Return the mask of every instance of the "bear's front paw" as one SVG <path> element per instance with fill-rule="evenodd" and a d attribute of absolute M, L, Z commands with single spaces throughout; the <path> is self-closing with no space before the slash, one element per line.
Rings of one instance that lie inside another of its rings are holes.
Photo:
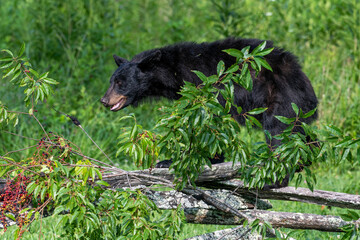
<path fill-rule="evenodd" d="M 165 161 L 158 162 L 155 167 L 156 168 L 169 168 L 172 163 L 172 160 L 163 160 Z"/>

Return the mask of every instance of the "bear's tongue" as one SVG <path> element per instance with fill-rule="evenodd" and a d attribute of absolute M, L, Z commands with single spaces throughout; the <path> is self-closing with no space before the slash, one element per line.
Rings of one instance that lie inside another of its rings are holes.
<path fill-rule="evenodd" d="M 122 101 L 119 102 L 112 107 L 111 106 L 110 110 L 114 110 L 118 108 L 120 105 Z"/>
<path fill-rule="evenodd" d="M 119 99 L 121 100 L 109 109 L 111 110 L 115 110 L 121 107 L 126 99 L 125 98 L 121 98 L 123 99 Z"/>

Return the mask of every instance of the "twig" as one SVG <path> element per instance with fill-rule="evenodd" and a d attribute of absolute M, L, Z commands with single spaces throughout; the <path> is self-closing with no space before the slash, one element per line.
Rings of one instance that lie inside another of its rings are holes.
<path fill-rule="evenodd" d="M 80 125 L 77 126 L 87 135 L 87 136 L 94 144 L 104 155 L 113 165 L 114 163 L 108 156 L 97 144 L 90 136 L 84 128 Z"/>
<path fill-rule="evenodd" d="M 10 154 L 22 151 L 35 147 L 39 146 L 37 145 L 34 145 L 21 149 L 10 151 L 6 153 L 1 157 L 3 157 Z"/>
<path fill-rule="evenodd" d="M 117 169 L 119 168 L 117 168 L 112 165 L 108 164 L 96 159 L 86 156 L 81 153 L 74 150 L 73 150 L 69 152 L 74 154 L 85 158 L 99 163 L 114 169 L 114 172 L 116 168 Z M 119 169 L 122 171 L 121 173 L 125 172 L 127 171 Z"/>
<path fill-rule="evenodd" d="M 20 168 L 33 173 L 39 176 L 41 176 L 40 174 L 29 169 L 25 167 L 24 167 L 17 163 L 6 158 L 2 156 L 0 156 L 0 158 L 5 160 L 6 161 L 10 162 L 11 164 L 15 165 Z"/>
<path fill-rule="evenodd" d="M 23 138 L 24 138 L 36 141 L 40 141 L 40 139 L 37 139 L 24 136 L 14 133 L 4 130 L 2 130 L 3 132 L 16 136 Z"/>
<path fill-rule="evenodd" d="M 49 140 L 51 143 L 51 140 L 44 128 L 40 122 L 33 113 L 32 115 L 31 113 L 31 115 L 38 123 L 42 129 L 46 136 Z"/>
<path fill-rule="evenodd" d="M 87 132 L 81 125 L 80 121 L 75 117 L 59 111 L 52 107 L 56 112 L 65 116 L 72 120 L 73 123 L 82 130 L 93 143 L 104 155 L 114 166 L 114 163 L 108 156 L 98 145 L 91 137 Z"/>

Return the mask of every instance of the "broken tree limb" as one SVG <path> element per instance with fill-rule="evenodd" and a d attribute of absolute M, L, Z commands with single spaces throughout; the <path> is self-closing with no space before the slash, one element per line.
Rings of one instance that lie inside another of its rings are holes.
<path fill-rule="evenodd" d="M 204 209 L 217 209 L 210 204 L 208 204 L 202 199 L 198 197 L 198 193 L 196 191 L 189 189 L 186 190 L 186 194 L 182 192 L 174 191 L 176 190 L 168 191 L 157 191 L 146 189 L 142 191 L 161 209 L 175 209 L 180 203 L 183 208 Z M 272 208 L 272 206 L 267 200 L 253 199 L 244 198 L 232 193 L 231 191 L 218 189 L 220 190 L 205 190 L 203 191 L 220 201 L 225 203 L 231 207 L 237 210 L 255 209 L 260 209 L 264 210 Z"/>
<path fill-rule="evenodd" d="M 301 188 L 287 187 L 283 188 L 266 190 L 256 189 L 249 189 L 244 185 L 242 181 L 235 179 L 238 175 L 239 164 L 224 163 L 213 165 L 212 169 L 206 166 L 196 183 L 199 186 L 214 189 L 228 189 L 236 192 L 246 197 L 281 200 L 305 202 L 307 203 L 353 209 L 360 209 L 360 195 L 356 195 L 336 192 L 317 190 L 313 192 L 306 188 Z M 104 175 L 103 180 L 107 182 L 114 188 L 133 187 L 140 185 L 151 186 L 155 184 L 161 184 L 161 181 L 152 180 L 151 182 L 150 176 L 166 179 L 169 183 L 174 180 L 174 175 L 166 168 L 156 168 L 151 170 L 129 171 L 128 174 L 114 173 L 110 175 Z"/>
<path fill-rule="evenodd" d="M 243 228 L 237 227 L 233 229 L 226 229 L 217 231 L 210 233 L 204 234 L 200 236 L 190 237 L 192 238 L 188 238 L 185 240 L 215 240 L 213 239 L 220 240 L 231 240 L 235 239 L 252 240 L 261 240 L 262 236 L 258 234 L 254 233 L 252 234 L 250 233 L 251 229 L 249 228 Z"/>
<path fill-rule="evenodd" d="M 287 187 L 275 189 L 265 190 L 259 190 L 249 189 L 245 187 L 242 181 L 234 179 L 231 180 L 215 182 L 214 181 L 214 185 L 208 184 L 200 184 L 209 188 L 217 188 L 233 190 L 234 191 L 241 195 L 246 194 L 244 195 L 256 197 L 263 199 L 267 199 L 282 200 L 303 202 L 308 203 L 329 206 L 344 208 L 356 209 L 360 209 L 360 195 L 356 195 L 336 192 L 319 190 L 314 190 L 313 192 L 306 188 L 301 188 Z"/>
<path fill-rule="evenodd" d="M 295 229 L 308 229 L 333 232 L 342 232 L 341 228 L 346 225 L 352 223 L 342 220 L 339 216 L 321 215 L 302 213 L 280 212 L 261 210 L 264 209 L 268 209 L 271 205 L 259 199 L 259 206 L 263 209 L 251 209 L 251 204 L 249 210 L 248 200 L 244 199 L 239 196 L 230 195 L 228 198 L 229 191 L 223 190 L 215 191 L 217 190 L 206 190 L 206 193 L 222 202 L 226 202 L 231 207 L 239 211 L 252 219 L 260 219 L 268 222 L 274 227 L 281 227 Z M 238 225 L 243 223 L 244 219 L 229 212 L 225 212 L 215 208 L 215 207 L 196 197 L 197 192 L 192 190 L 188 190 L 188 195 L 180 192 L 172 191 L 161 192 L 159 191 L 145 190 L 145 194 L 161 209 L 175 209 L 180 203 L 184 211 L 188 223 L 227 225 Z M 195 198 L 192 194 L 191 193 L 195 194 Z"/>
<path fill-rule="evenodd" d="M 321 215 L 302 213 L 280 212 L 260 210 L 243 210 L 241 212 L 255 219 L 258 219 L 269 222 L 274 227 L 280 227 L 294 229 L 300 229 L 315 230 L 331 232 L 342 232 L 341 228 L 352 223 L 342 220 L 339 216 Z M 194 210 L 196 209 L 184 209 L 187 220 L 188 223 L 206 224 L 229 225 L 238 225 L 243 223 L 243 219 L 235 217 L 231 214 L 225 213 L 219 211 L 202 209 Z"/>
<path fill-rule="evenodd" d="M 193 223 L 214 224 L 238 225 L 243 223 L 244 219 L 258 219 L 269 222 L 274 227 L 283 227 L 295 229 L 313 229 L 323 231 L 340 232 L 342 227 L 353 222 L 347 222 L 336 216 L 325 216 L 312 214 L 264 211 L 272 206 L 269 203 L 260 199 L 271 199 L 297 201 L 332 206 L 347 208 L 360 209 L 360 196 L 342 193 L 315 190 L 314 192 L 304 188 L 297 188 L 289 187 L 278 189 L 265 190 L 249 189 L 240 181 L 232 178 L 238 177 L 238 165 L 234 166 L 230 163 L 214 165 L 212 169 L 206 167 L 196 183 L 199 186 L 215 190 L 191 189 L 185 189 L 185 193 L 174 191 L 154 191 L 150 189 L 157 185 L 166 186 L 174 189 L 173 180 L 173 174 L 167 169 L 155 169 L 139 171 L 118 171 L 103 175 L 103 180 L 109 183 L 114 189 L 128 187 L 140 187 L 151 200 L 161 209 L 175 209 L 180 203 L 183 208 L 188 222 Z"/>
<path fill-rule="evenodd" d="M 153 168 L 155 169 L 138 170 L 121 173 L 115 172 L 103 176 L 103 180 L 107 182 L 112 186 L 117 188 L 128 187 L 134 187 L 138 185 L 144 185 L 149 186 L 154 184 L 154 182 L 149 181 L 146 176 L 155 176 L 172 182 L 174 179 L 174 174 L 166 168 Z M 234 164 L 234 167 L 232 163 L 223 163 L 214 165 L 210 168 L 206 166 L 196 182 L 199 183 L 204 182 L 208 182 L 224 180 L 232 179 L 238 176 L 238 170 L 240 166 L 239 164 Z"/>

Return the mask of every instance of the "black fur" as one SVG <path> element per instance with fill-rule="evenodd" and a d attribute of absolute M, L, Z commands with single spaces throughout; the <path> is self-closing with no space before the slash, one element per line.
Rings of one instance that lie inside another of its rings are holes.
<path fill-rule="evenodd" d="M 130 62 L 114 55 L 118 68 L 111 77 L 110 82 L 111 86 L 101 101 L 106 106 L 113 106 L 115 101 L 111 102 L 112 95 L 126 96 L 126 101 L 120 109 L 132 104 L 136 104 L 141 100 L 148 97 L 165 97 L 171 99 L 178 99 L 180 90 L 185 80 L 199 85 L 202 81 L 190 70 L 197 70 L 202 72 L 207 76 L 216 74 L 216 67 L 219 61 L 223 60 L 227 68 L 236 62 L 234 58 L 221 50 L 235 48 L 240 50 L 246 46 L 250 46 L 250 51 L 264 41 L 256 39 L 249 39 L 229 38 L 224 40 L 210 43 L 203 43 L 199 44 L 186 42 L 146 51 L 136 55 Z M 265 58 L 272 68 L 273 72 L 263 69 L 256 78 L 253 73 L 253 91 L 249 92 L 235 84 L 235 104 L 241 106 L 244 112 L 260 107 L 268 107 L 267 111 L 256 116 L 263 126 L 267 130 L 273 135 L 279 134 L 287 126 L 274 118 L 275 114 L 291 118 L 295 115 L 291 106 L 292 101 L 305 112 L 315 109 L 318 102 L 310 81 L 303 72 L 295 56 L 290 53 L 279 48 L 276 48 Z M 240 124 L 244 124 L 244 118 L 232 107 L 231 114 Z M 309 123 L 317 118 L 316 112 L 312 117 L 305 119 L 304 122 Z M 266 49 L 273 47 L 272 42 L 267 41 Z M 280 144 L 274 140 L 270 144 L 274 146 Z M 225 101 L 220 98 L 222 105 Z"/>

